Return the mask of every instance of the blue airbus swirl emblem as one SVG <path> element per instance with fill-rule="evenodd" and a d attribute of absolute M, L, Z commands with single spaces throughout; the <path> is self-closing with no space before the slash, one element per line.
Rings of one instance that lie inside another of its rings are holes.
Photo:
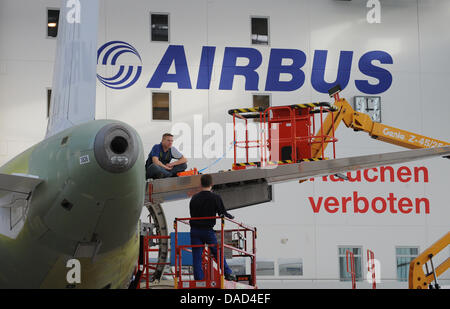
<path fill-rule="evenodd" d="M 97 56 L 97 64 L 116 66 L 117 60 L 121 55 L 128 53 L 134 54 L 139 60 L 141 64 L 142 64 L 142 60 L 137 50 L 131 45 L 122 41 L 112 41 L 105 44 L 99 48 Z M 118 72 L 113 77 L 104 77 L 98 74 L 97 77 L 102 84 L 112 89 L 124 89 L 129 87 L 136 83 L 142 72 L 142 65 L 137 66 L 129 65 L 126 69 L 126 65 L 120 65 Z"/>

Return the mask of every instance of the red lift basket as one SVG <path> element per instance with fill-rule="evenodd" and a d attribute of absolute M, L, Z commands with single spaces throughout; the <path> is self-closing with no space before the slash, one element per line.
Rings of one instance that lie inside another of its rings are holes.
<path fill-rule="evenodd" d="M 303 161 L 313 161 L 325 159 L 323 149 L 325 149 L 324 144 L 333 143 L 333 156 L 335 159 L 335 143 L 337 140 L 334 135 L 334 119 L 332 119 L 332 128 L 331 135 L 325 135 L 323 131 L 323 114 L 337 110 L 329 102 L 318 102 L 316 103 L 310 103 L 281 106 L 275 106 L 264 109 L 262 108 L 242 108 L 229 110 L 228 113 L 233 116 L 234 148 L 234 160 L 233 169 L 244 169 L 250 166 L 263 166 L 277 164 L 284 164 L 297 163 Z M 259 126 L 258 139 L 254 140 L 249 140 L 248 133 L 248 119 L 259 119 Z M 245 140 L 239 142 L 236 138 L 236 117 L 245 121 Z M 258 148 L 260 159 L 258 162 L 249 162 L 249 148 Z M 246 160 L 244 163 L 236 163 L 237 148 L 245 148 Z M 313 157 L 312 144 L 322 143 L 322 152 L 317 156 Z M 321 126 L 316 134 L 316 122 Z"/>
<path fill-rule="evenodd" d="M 226 218 L 220 217 L 199 217 L 195 218 L 176 218 L 174 222 L 175 242 L 173 245 L 173 249 L 175 256 L 175 269 L 174 284 L 176 289 L 206 289 L 210 288 L 221 289 L 257 289 L 256 282 L 256 228 L 245 225 L 242 223 Z M 189 225 L 190 220 L 204 220 L 207 219 L 221 219 L 220 237 L 217 245 L 209 245 L 203 252 L 202 261 L 202 265 L 204 273 L 204 279 L 199 281 L 184 278 L 182 271 L 182 251 L 189 251 L 196 247 L 205 247 L 202 245 L 182 245 L 178 243 L 178 223 Z M 248 284 L 224 280 L 224 264 L 225 248 L 231 249 L 232 256 L 242 258 L 246 257 L 250 259 L 250 272 Z M 244 243 L 243 249 L 225 243 L 224 232 L 236 232 L 243 235 Z M 217 247 L 218 257 L 222 261 L 216 261 L 210 250 L 211 246 Z M 225 221 L 234 225 L 232 229 L 225 230 Z"/>

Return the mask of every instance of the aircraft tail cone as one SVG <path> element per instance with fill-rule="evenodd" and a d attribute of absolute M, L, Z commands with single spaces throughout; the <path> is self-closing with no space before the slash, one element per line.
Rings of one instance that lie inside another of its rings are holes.
<path fill-rule="evenodd" d="M 113 173 L 121 173 L 125 172 L 133 167 L 137 159 L 139 152 L 139 144 L 134 130 L 125 124 L 121 123 L 113 123 L 104 126 L 97 134 L 95 139 L 94 148 L 95 157 L 99 165 L 106 170 Z"/>

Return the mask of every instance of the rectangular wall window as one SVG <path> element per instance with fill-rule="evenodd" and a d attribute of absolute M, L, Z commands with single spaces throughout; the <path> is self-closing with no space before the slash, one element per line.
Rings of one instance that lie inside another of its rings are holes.
<path fill-rule="evenodd" d="M 47 117 L 48 119 L 51 111 L 51 109 L 50 111 L 51 103 L 51 98 L 52 90 L 51 88 L 47 88 L 46 90 L 47 98 Z"/>
<path fill-rule="evenodd" d="M 396 250 L 396 258 L 397 276 L 397 280 L 400 281 L 406 281 L 408 280 L 409 272 L 409 266 L 411 261 L 418 256 L 419 251 L 418 247 L 397 247 Z"/>
<path fill-rule="evenodd" d="M 253 107 L 256 108 L 263 107 L 261 108 L 265 109 L 269 108 L 271 104 L 270 95 L 264 95 L 256 94 L 254 95 L 253 96 Z M 259 118 L 257 118 L 253 120 L 256 122 L 259 122 Z"/>
<path fill-rule="evenodd" d="M 231 259 L 227 259 L 227 263 L 232 270 L 233 272 L 236 276 L 241 275 L 245 275 L 246 273 L 246 262 L 244 258 L 233 258 Z"/>
<path fill-rule="evenodd" d="M 262 259 L 264 260 L 257 260 L 256 263 L 256 275 L 263 276 L 275 276 L 274 261 L 266 260 Z"/>
<path fill-rule="evenodd" d="M 303 274 L 303 263 L 301 258 L 279 258 L 278 260 L 279 276 L 302 276 Z"/>
<path fill-rule="evenodd" d="M 151 13 L 151 41 L 168 42 L 169 42 L 169 14 L 161 14 Z"/>
<path fill-rule="evenodd" d="M 152 95 L 152 119 L 155 120 L 170 120 L 170 95 L 169 93 L 157 92 L 153 92 Z"/>
<path fill-rule="evenodd" d="M 47 9 L 47 37 L 52 38 L 53 38 L 57 37 L 58 29 L 59 18 L 60 10 L 56 9 Z"/>
<path fill-rule="evenodd" d="M 377 122 L 381 122 L 381 97 L 377 96 L 355 96 L 354 98 L 355 104 L 354 102 L 354 107 L 357 112 L 365 113 L 369 115 L 372 120 L 373 121 Z"/>
<path fill-rule="evenodd" d="M 266 17 L 251 17 L 251 36 L 252 44 L 261 45 L 268 45 L 269 43 L 269 19 Z"/>
<path fill-rule="evenodd" d="M 348 250 L 354 254 L 355 266 L 356 280 L 361 282 L 362 278 L 362 247 L 339 247 L 339 265 L 340 281 L 351 281 L 351 272 L 350 274 L 351 266 L 351 259 L 349 254 L 348 263 L 348 268 L 349 272 L 347 272 L 347 268 L 346 251 Z"/>

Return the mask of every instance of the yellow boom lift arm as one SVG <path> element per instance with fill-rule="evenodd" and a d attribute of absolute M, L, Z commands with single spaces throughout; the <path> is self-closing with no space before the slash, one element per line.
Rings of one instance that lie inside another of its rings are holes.
<path fill-rule="evenodd" d="M 342 121 L 347 127 L 354 129 L 356 131 L 363 131 L 368 133 L 371 137 L 381 141 L 411 149 L 426 148 L 449 146 L 450 143 L 403 130 L 372 121 L 369 115 L 355 111 L 345 98 L 340 98 L 335 101 L 334 107 L 337 109 L 335 112 L 329 113 L 325 119 L 322 128 L 317 132 L 321 132 L 323 128 L 323 135 L 328 136 L 333 136 L 333 118 L 334 120 L 334 130 L 336 130 Z M 312 158 L 320 157 L 322 153 L 322 143 L 313 143 L 312 148 Z M 328 143 L 324 143 L 324 148 L 326 148 Z"/>
<path fill-rule="evenodd" d="M 431 284 L 435 280 L 435 284 L 434 288 L 439 288 L 437 281 L 437 277 L 444 273 L 450 266 L 450 256 L 443 262 L 435 268 L 433 264 L 432 258 L 436 256 L 439 252 L 447 248 L 448 245 L 450 245 L 450 231 L 446 235 L 437 241 L 431 246 L 416 258 L 410 262 L 409 273 L 409 289 L 425 289 L 433 287 Z M 431 265 L 431 269 L 428 268 L 428 261 Z M 424 265 L 426 269 L 426 273 L 424 270 Z"/>

